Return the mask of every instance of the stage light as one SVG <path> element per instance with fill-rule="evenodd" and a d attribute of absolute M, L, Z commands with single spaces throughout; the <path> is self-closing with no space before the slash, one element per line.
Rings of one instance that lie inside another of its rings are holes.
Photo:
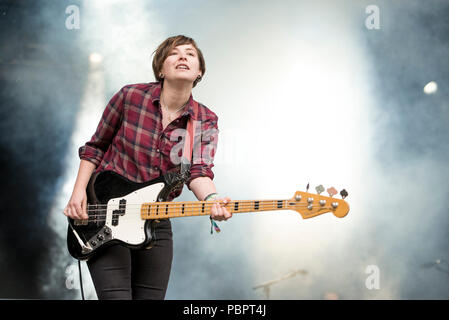
<path fill-rule="evenodd" d="M 435 81 L 431 81 L 424 86 L 423 90 L 425 94 L 429 94 L 427 95 L 433 94 L 438 90 L 438 86 L 436 82 Z"/>
<path fill-rule="evenodd" d="M 94 52 L 92 53 L 91 53 L 89 57 L 89 61 L 93 64 L 98 64 L 102 62 L 103 58 L 103 56 L 101 54 Z"/>

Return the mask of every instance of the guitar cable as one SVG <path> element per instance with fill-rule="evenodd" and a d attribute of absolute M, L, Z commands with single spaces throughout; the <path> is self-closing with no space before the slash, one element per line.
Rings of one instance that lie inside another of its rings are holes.
<path fill-rule="evenodd" d="M 83 300 L 85 300 L 84 295 L 83 286 L 81 270 L 81 262 L 78 258 L 79 275 L 80 284 L 80 288 L 82 299 Z"/>

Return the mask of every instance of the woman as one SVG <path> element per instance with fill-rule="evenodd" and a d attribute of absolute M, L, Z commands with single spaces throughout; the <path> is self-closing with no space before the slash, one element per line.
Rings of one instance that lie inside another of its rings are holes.
<path fill-rule="evenodd" d="M 72 195 L 64 211 L 65 215 L 73 219 L 87 219 L 86 207 L 87 203 L 86 187 L 93 172 L 112 170 L 135 182 L 149 181 L 176 167 L 170 156 L 171 150 L 178 141 L 171 139 L 175 130 L 185 129 L 190 118 L 201 123 L 201 132 L 218 132 L 218 117 L 204 105 L 198 104 L 199 108 L 193 108 L 192 88 L 201 80 L 205 72 L 205 62 L 201 52 L 192 38 L 179 35 L 167 39 L 157 47 L 153 61 L 153 70 L 157 82 L 127 85 L 114 95 L 106 107 L 96 131 L 91 140 L 78 150 L 81 162 Z M 163 219 L 157 226 L 155 233 L 158 240 L 151 249 L 132 250 L 120 245 L 111 246 L 88 260 L 87 264 L 99 299 L 164 299 L 169 278 L 173 254 L 171 223 L 169 219 Z M 215 200 L 211 213 L 211 219 L 220 221 L 229 219 L 233 215 L 223 206 L 232 199 L 228 197 L 219 198 L 213 180 L 212 163 L 211 159 L 199 159 L 192 158 L 190 171 L 192 175 L 186 183 L 189 189 L 193 191 L 198 200 Z M 215 149 L 217 142 L 216 136 L 201 142 L 201 151 Z M 182 190 L 177 190 L 171 193 L 167 202 L 180 195 Z"/>

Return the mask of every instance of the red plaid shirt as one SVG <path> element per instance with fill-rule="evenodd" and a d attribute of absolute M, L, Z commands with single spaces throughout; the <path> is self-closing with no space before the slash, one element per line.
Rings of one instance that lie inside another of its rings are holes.
<path fill-rule="evenodd" d="M 159 82 L 126 85 L 114 95 L 106 107 L 95 133 L 87 143 L 79 148 L 79 155 L 80 159 L 88 160 L 97 166 L 96 172 L 111 170 L 133 181 L 138 183 L 154 179 L 169 171 L 177 170 L 179 162 L 174 163 L 170 153 L 175 146 L 179 156 L 181 156 L 184 143 L 183 139 L 189 117 L 196 121 L 200 121 L 201 125 L 195 126 L 197 143 L 201 137 L 201 156 L 199 156 L 199 143 L 194 144 L 195 149 L 190 170 L 192 175 L 186 183 L 190 190 L 190 182 L 197 177 L 207 176 L 213 179 L 214 175 L 212 171 L 214 157 L 218 139 L 217 115 L 200 103 L 196 112 L 193 107 L 193 98 L 191 94 L 183 113 L 163 130 L 162 123 L 162 114 L 159 102 L 161 90 L 161 82 Z M 168 201 L 172 200 L 181 194 L 181 190 L 177 190 L 170 195 Z"/>

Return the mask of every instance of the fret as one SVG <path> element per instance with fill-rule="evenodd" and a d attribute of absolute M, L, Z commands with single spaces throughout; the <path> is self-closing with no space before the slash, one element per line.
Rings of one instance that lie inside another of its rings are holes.
<path fill-rule="evenodd" d="M 254 208 L 255 210 L 259 210 L 259 201 L 254 201 Z"/>

